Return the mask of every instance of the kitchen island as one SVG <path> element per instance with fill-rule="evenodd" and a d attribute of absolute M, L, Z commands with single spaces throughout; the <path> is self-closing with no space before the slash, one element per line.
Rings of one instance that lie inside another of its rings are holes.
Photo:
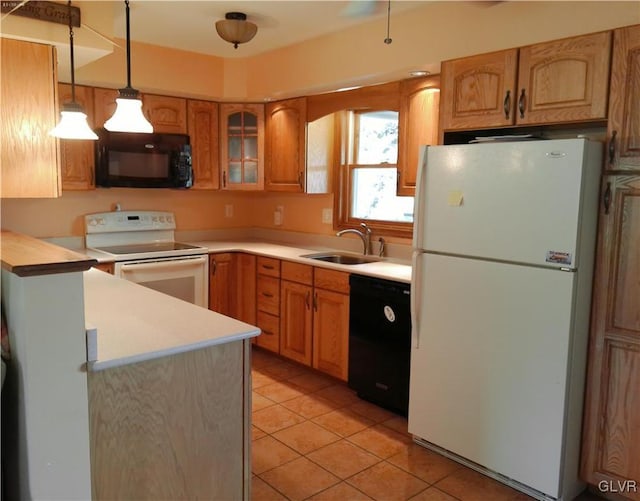
<path fill-rule="evenodd" d="M 249 499 L 250 471 L 250 338 L 260 334 L 255 327 L 89 268 L 97 261 L 23 235 L 2 232 L 2 290 L 12 355 L 3 393 L 3 427 L 7 425 L 11 443 L 3 443 L 3 456 L 11 470 L 7 472 L 5 488 L 17 498 L 102 499 Z"/>

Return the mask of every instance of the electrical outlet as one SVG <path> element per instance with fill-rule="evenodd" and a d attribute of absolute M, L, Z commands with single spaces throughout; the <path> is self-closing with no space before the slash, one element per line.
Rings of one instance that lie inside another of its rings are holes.
<path fill-rule="evenodd" d="M 326 208 L 322 210 L 322 223 L 327 224 L 331 224 L 332 222 L 332 209 L 330 208 Z"/>
<path fill-rule="evenodd" d="M 226 204 L 224 208 L 226 218 L 230 218 L 233 217 L 233 205 L 231 204 Z"/>

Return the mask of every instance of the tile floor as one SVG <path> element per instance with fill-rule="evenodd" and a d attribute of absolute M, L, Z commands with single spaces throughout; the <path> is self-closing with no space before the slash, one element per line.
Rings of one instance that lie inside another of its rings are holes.
<path fill-rule="evenodd" d="M 257 348 L 253 352 L 253 385 L 252 500 L 308 500 L 451 501 L 523 501 L 533 499 L 525 495 L 413 443 L 407 432 L 406 419 L 360 399 L 343 383 Z"/>

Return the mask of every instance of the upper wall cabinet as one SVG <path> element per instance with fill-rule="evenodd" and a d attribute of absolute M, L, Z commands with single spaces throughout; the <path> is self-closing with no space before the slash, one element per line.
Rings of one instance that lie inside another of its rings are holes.
<path fill-rule="evenodd" d="M 148 94 L 141 94 L 143 112 L 154 128 L 154 132 L 163 133 L 176 133 L 185 134 L 187 130 L 187 110 L 186 99 L 177 97 Z M 118 94 L 118 89 L 94 88 L 94 107 L 95 127 L 103 127 L 104 123 L 112 116 L 115 111 Z"/>
<path fill-rule="evenodd" d="M 440 94 L 439 88 L 440 80 L 438 76 L 424 78 L 405 80 L 401 82 L 400 92 L 401 96 L 399 116 L 398 174 L 397 195 L 402 196 L 414 196 L 415 192 L 417 172 L 421 145 L 434 145 L 438 143 L 438 117 Z"/>
<path fill-rule="evenodd" d="M 264 185 L 264 104 L 234 104 L 222 103 L 220 107 L 220 162 L 222 173 L 222 189 L 239 190 L 262 190 Z"/>
<path fill-rule="evenodd" d="M 219 112 L 217 103 L 208 101 L 188 100 L 187 107 L 188 131 L 192 149 L 192 162 L 194 177 L 194 184 L 192 189 L 216 189 L 220 188 L 219 173 L 219 150 L 218 136 L 219 132 L 218 119 Z"/>
<path fill-rule="evenodd" d="M 2 124 L 0 136 L 1 154 L 1 197 L 40 197 L 44 198 L 61 196 L 60 169 L 57 140 L 48 134 L 55 126 L 58 118 L 57 107 L 56 59 L 55 48 L 46 45 L 2 38 L 1 43 L 1 72 L 2 76 L 0 117 Z"/>
<path fill-rule="evenodd" d="M 271 191 L 303 192 L 305 184 L 305 151 L 306 97 L 270 103 L 266 104 L 266 139 L 265 162 L 265 189 Z"/>
<path fill-rule="evenodd" d="M 608 135 L 609 140 L 608 159 L 606 166 L 607 170 L 631 170 L 640 171 L 640 24 L 615 30 L 614 37 L 609 108 Z"/>
<path fill-rule="evenodd" d="M 94 173 L 94 148 L 95 142 L 90 140 L 66 140 L 62 139 L 59 141 L 62 179 L 62 187 L 63 191 L 72 190 L 87 190 L 95 188 Z M 93 116 L 94 105 L 93 88 L 90 87 L 75 85 L 75 101 L 82 106 L 87 116 L 87 121 L 91 129 L 95 127 Z M 63 104 L 72 101 L 71 84 L 60 83 L 58 87 L 60 108 Z"/>
<path fill-rule="evenodd" d="M 611 39 L 610 31 L 570 38 L 472 57 L 442 62 L 442 88 L 441 127 L 443 131 L 510 126 L 602 120 L 606 118 Z"/>

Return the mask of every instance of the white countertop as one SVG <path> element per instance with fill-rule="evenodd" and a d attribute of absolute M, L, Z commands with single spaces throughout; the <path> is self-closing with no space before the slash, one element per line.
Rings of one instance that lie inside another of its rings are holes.
<path fill-rule="evenodd" d="M 107 273 L 93 269 L 84 273 L 85 322 L 89 326 L 97 328 L 97 360 L 88 364 L 90 370 L 95 371 L 152 359 L 257 336 L 261 331 L 256 327 L 131 282 L 117 278 Z"/>
<path fill-rule="evenodd" d="M 304 248 L 272 243 L 249 241 L 186 241 L 185 243 L 207 248 L 210 253 L 219 252 L 243 252 L 261 256 L 297 262 L 318 267 L 333 269 L 341 271 L 408 283 L 411 281 L 411 264 L 384 259 L 376 262 L 353 265 L 338 264 L 301 257 L 303 255 L 321 252 L 339 252 L 345 254 L 354 254 L 348 252 L 338 251 L 326 247 L 320 248 Z M 83 252 L 90 257 L 97 259 L 100 263 L 113 260 L 112 256 L 96 251 L 85 249 Z"/>

